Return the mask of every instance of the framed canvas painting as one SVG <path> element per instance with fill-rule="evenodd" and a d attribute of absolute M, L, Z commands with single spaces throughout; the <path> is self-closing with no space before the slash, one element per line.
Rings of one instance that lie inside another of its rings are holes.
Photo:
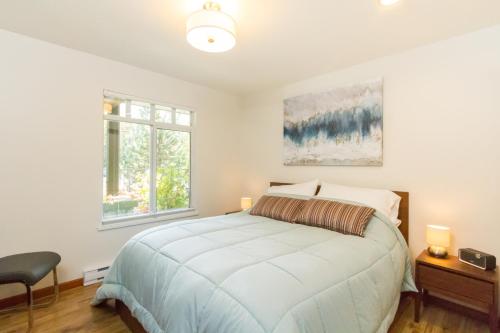
<path fill-rule="evenodd" d="M 383 162 L 383 85 L 382 78 L 362 83 L 336 88 L 327 92 L 313 93 L 284 99 L 284 165 L 304 165 L 381 166 Z"/>

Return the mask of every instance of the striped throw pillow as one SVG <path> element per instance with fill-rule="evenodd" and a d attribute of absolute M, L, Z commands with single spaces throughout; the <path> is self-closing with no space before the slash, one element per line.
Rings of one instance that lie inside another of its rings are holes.
<path fill-rule="evenodd" d="M 262 196 L 255 206 L 254 206 L 250 212 L 251 215 L 255 215 L 267 217 L 274 219 L 288 222 L 292 222 L 296 219 L 302 208 L 307 200 L 298 199 L 286 197 L 272 196 Z"/>
<path fill-rule="evenodd" d="M 315 199 L 312 199 L 307 201 L 295 221 L 297 223 L 324 228 L 346 234 L 355 235 L 363 237 L 363 233 L 365 228 L 375 211 L 373 208 L 343 203 L 335 201 Z"/>

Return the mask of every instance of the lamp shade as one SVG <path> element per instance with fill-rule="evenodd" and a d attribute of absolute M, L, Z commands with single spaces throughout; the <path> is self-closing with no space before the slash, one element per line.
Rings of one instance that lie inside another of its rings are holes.
<path fill-rule="evenodd" d="M 187 34 L 187 40 L 193 47 L 206 52 L 224 52 L 234 48 L 236 41 L 236 24 L 232 17 L 220 11 L 220 7 L 216 4 L 208 2 L 202 10 L 195 12 L 188 18 L 186 26 Z"/>
<path fill-rule="evenodd" d="M 241 209 L 244 210 L 248 209 L 252 207 L 252 198 L 248 197 L 242 197 L 241 200 Z"/>
<path fill-rule="evenodd" d="M 450 228 L 445 226 L 433 225 L 427 225 L 426 234 L 426 240 L 428 244 L 432 246 L 449 247 L 450 245 Z"/>

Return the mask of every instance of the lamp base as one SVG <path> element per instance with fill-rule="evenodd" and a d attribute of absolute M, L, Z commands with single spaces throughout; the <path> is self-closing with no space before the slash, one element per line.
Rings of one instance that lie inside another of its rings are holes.
<path fill-rule="evenodd" d="M 431 245 L 431 246 L 428 247 L 427 251 L 430 256 L 438 258 L 445 258 L 449 255 L 448 254 L 445 247 Z"/>

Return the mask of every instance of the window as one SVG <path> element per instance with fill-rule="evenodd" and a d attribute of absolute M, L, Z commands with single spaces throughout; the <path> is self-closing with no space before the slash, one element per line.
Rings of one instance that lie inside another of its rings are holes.
<path fill-rule="evenodd" d="M 103 225 L 124 220 L 171 215 L 195 210 L 191 208 L 191 144 L 193 113 L 188 110 L 139 100 L 125 96 L 106 92 L 104 96 L 103 108 L 104 114 L 104 150 L 102 215 Z"/>

